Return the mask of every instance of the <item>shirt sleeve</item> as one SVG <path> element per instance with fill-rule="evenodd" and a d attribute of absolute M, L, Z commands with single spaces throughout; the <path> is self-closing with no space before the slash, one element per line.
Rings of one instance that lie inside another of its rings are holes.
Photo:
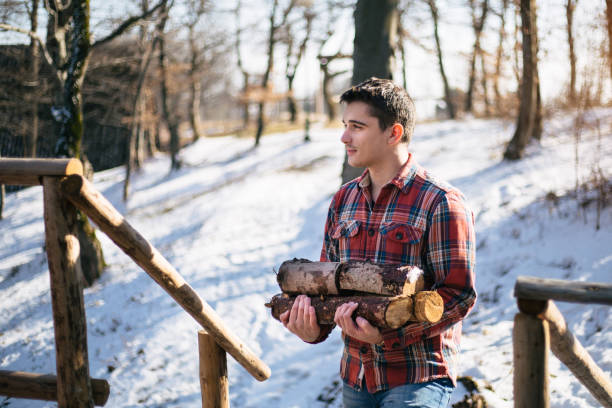
<path fill-rule="evenodd" d="M 474 220 L 472 212 L 466 207 L 459 193 L 448 192 L 437 206 L 434 211 L 428 226 L 429 231 L 424 236 L 427 241 L 424 257 L 425 267 L 432 271 L 435 283 L 433 287 L 440 295 L 444 302 L 444 311 L 440 321 L 433 323 L 424 322 L 410 323 L 398 329 L 383 331 L 383 347 L 387 349 L 399 345 L 403 347 L 421 340 L 438 335 L 464 318 L 474 306 L 477 296 L 475 288 L 475 243 Z"/>
<path fill-rule="evenodd" d="M 335 199 L 333 199 L 329 206 L 328 215 L 325 224 L 323 246 L 321 251 L 320 260 L 322 262 L 339 262 L 338 249 L 338 242 L 331 237 L 332 232 L 335 224 Z M 308 343 L 315 344 L 324 341 L 329 335 L 335 326 L 335 324 L 330 324 L 328 325 L 320 325 L 321 331 L 318 337 L 314 341 Z"/>

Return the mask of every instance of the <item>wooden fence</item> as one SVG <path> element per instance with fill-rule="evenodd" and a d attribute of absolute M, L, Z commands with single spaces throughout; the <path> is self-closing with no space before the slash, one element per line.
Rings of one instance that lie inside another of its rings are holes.
<path fill-rule="evenodd" d="M 599 283 L 571 282 L 559 280 L 528 277 L 518 277 L 515 287 L 515 294 L 520 312 L 515 316 L 513 333 L 514 373 L 514 407 L 519 408 L 549 408 L 548 369 L 548 349 L 570 369 L 573 374 L 589 391 L 598 402 L 604 407 L 612 408 L 612 384 L 609 378 L 597 365 L 568 328 L 563 316 L 557 308 L 553 300 L 583 303 L 612 305 L 612 285 Z"/>
<path fill-rule="evenodd" d="M 191 287 L 160 253 L 124 219 L 122 215 L 84 177 L 81 162 L 75 159 L 14 159 L 0 158 L 0 184 L 43 185 L 46 251 L 48 259 L 56 351 L 56 376 L 10 371 L 0 371 L 0 396 L 57 401 L 60 408 L 74 408 L 103 406 L 108 399 L 110 388 L 107 380 L 90 378 L 89 370 L 85 313 L 80 275 L 79 247 L 75 229 L 77 209 L 82 211 L 152 278 L 188 313 L 204 328 L 198 334 L 202 407 L 229 408 L 226 352 L 233 356 L 256 380 L 263 381 L 270 377 L 270 369 L 237 337 L 228 328 L 214 310 Z"/>

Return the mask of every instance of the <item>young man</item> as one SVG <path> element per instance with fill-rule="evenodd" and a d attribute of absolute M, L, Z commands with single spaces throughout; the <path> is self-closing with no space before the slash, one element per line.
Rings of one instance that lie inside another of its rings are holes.
<path fill-rule="evenodd" d="M 476 299 L 474 276 L 475 252 L 474 220 L 459 190 L 436 180 L 416 162 L 408 148 L 415 124 L 413 103 L 407 92 L 389 80 L 371 78 L 346 91 L 340 98 L 346 106 L 343 116 L 344 130 L 340 141 L 345 145 L 349 165 L 367 168 L 360 177 L 342 186 L 332 199 L 327 219 L 321 261 L 369 261 L 377 263 L 419 266 L 444 300 L 444 314 L 438 323 L 409 323 L 398 329 L 379 330 L 362 317 L 352 318 L 358 304 L 348 303 L 337 308 L 334 321 L 341 328 L 345 344 L 341 365 L 344 406 L 348 408 L 377 407 L 445 407 L 456 384 L 457 364 L 462 320 L 473 307 Z M 294 303 L 293 308 L 281 316 L 281 320 L 288 329 L 306 342 L 315 343 L 325 340 L 333 326 L 318 326 L 314 308 L 307 296 L 301 295 Z"/>

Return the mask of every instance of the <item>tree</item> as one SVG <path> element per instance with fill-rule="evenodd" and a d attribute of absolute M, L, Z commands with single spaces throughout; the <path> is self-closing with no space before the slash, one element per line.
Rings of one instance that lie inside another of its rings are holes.
<path fill-rule="evenodd" d="M 39 121 L 38 114 L 38 102 L 39 70 L 40 63 L 39 54 L 39 44 L 34 38 L 30 38 L 29 55 L 29 76 L 28 81 L 30 85 L 37 88 L 31 93 L 32 97 L 31 106 L 31 130 L 26 136 L 24 146 L 24 156 L 29 157 L 35 157 L 37 146 Z M 30 21 L 30 31 L 35 33 L 38 29 L 38 12 L 39 0 L 31 0 L 31 4 L 28 10 Z"/>
<path fill-rule="evenodd" d="M 91 168 L 81 149 L 83 134 L 82 87 L 92 50 L 101 45 L 118 37 L 141 20 L 155 12 L 159 5 L 138 16 L 128 18 L 107 36 L 95 42 L 92 41 L 92 34 L 90 30 L 90 13 L 89 0 L 74 0 L 66 4 L 58 4 L 58 2 L 46 2 L 48 12 L 46 41 L 44 43 L 36 32 L 2 24 L 0 28 L 26 34 L 37 41 L 45 62 L 52 72 L 54 83 L 51 90 L 53 99 L 52 115 L 54 120 L 57 141 L 55 155 L 59 157 L 73 157 L 81 159 L 91 176 Z M 104 260 L 101 245 L 96 236 L 95 231 L 84 214 L 79 212 L 76 234 L 79 240 L 84 283 L 90 284 L 101 275 L 104 264 Z"/>
<path fill-rule="evenodd" d="M 279 4 L 279 0 L 272 0 L 272 5 L 269 17 L 269 27 L 267 53 L 267 62 L 265 71 L 262 78 L 261 87 L 264 92 L 268 89 L 270 76 L 272 72 L 274 57 L 275 47 L 278 40 L 277 32 L 281 27 L 285 26 L 289 14 L 297 2 L 296 0 L 291 0 L 282 13 L 280 22 L 277 22 L 277 11 Z M 255 136 L 255 148 L 259 145 L 260 139 L 263 133 L 265 125 L 265 99 L 262 99 L 258 104 L 257 130 Z"/>
<path fill-rule="evenodd" d="M 612 0 L 606 0 L 606 12 L 607 18 L 608 40 L 608 61 L 610 69 L 610 75 L 612 79 Z"/>
<path fill-rule="evenodd" d="M 502 96 L 500 91 L 499 82 L 501 75 L 501 70 L 504 51 L 503 46 L 506 37 L 505 24 L 505 17 L 508 6 L 508 0 L 502 0 L 502 7 L 499 14 L 500 20 L 500 24 L 497 49 L 496 51 L 495 70 L 493 88 L 495 96 L 495 104 L 496 112 L 499 116 L 503 111 L 502 102 Z"/>
<path fill-rule="evenodd" d="M 287 80 L 288 92 L 287 100 L 291 123 L 296 123 L 298 110 L 297 103 L 293 94 L 293 85 L 297 69 L 305 53 L 308 42 L 309 42 L 312 30 L 312 22 L 316 15 L 310 6 L 306 6 L 303 12 L 303 19 L 305 23 L 304 35 L 298 46 L 296 52 L 295 47 L 296 35 L 293 31 L 294 24 L 289 24 L 285 25 L 286 35 L 285 41 L 286 45 L 286 53 L 285 57 L 286 61 L 285 75 Z"/>
<path fill-rule="evenodd" d="M 575 6 L 579 0 L 566 0 L 566 16 L 567 26 L 566 24 L 568 43 L 568 48 L 570 67 L 570 80 L 568 94 L 570 103 L 576 103 L 576 56 L 574 46 L 574 40 L 573 27 Z"/>
<path fill-rule="evenodd" d="M 489 7 L 488 4 L 488 0 L 483 0 L 480 6 L 481 13 L 479 17 L 477 15 L 477 6 L 475 0 L 469 0 L 469 4 L 471 12 L 472 22 L 472 26 L 474 33 L 474 40 L 473 49 L 470 61 L 470 69 L 468 85 L 466 93 L 465 106 L 464 108 L 465 112 L 473 112 L 473 93 L 476 76 L 476 62 L 477 58 L 481 58 L 483 70 L 482 75 L 484 79 L 486 76 L 484 70 L 484 58 L 481 46 L 481 36 L 485 23 Z M 485 80 L 485 93 L 486 91 L 486 78 Z"/>
<path fill-rule="evenodd" d="M 537 62 L 537 50 L 538 52 L 535 0 L 520 0 L 520 7 L 522 40 L 523 70 L 520 87 L 520 104 L 516 130 L 504 153 L 504 158 L 511 160 L 517 160 L 521 158 L 527 145 L 532 138 L 539 139 L 542 129 L 542 113 Z"/>
<path fill-rule="evenodd" d="M 371 77 L 392 79 L 393 56 L 396 40 L 398 19 L 397 0 L 358 0 L 354 12 L 355 31 L 353 55 L 353 67 L 352 84 L 357 84 Z M 343 184 L 359 175 L 363 169 L 350 167 L 345 153 L 341 179 Z"/>
<path fill-rule="evenodd" d="M 168 86 L 169 80 L 168 63 L 166 51 L 166 44 L 167 40 L 166 33 L 167 23 L 169 19 L 169 12 L 174 3 L 173 0 L 162 0 L 161 4 L 160 13 L 161 17 L 158 24 L 157 30 L 159 54 L 158 55 L 158 61 L 160 72 L 160 94 L 163 118 L 168 128 L 170 135 L 170 144 L 171 170 L 177 170 L 182 166 L 178 156 L 180 146 L 180 142 L 178 130 L 178 121 L 175 115 L 171 113 L 170 105 L 168 94 L 169 93 Z"/>
<path fill-rule="evenodd" d="M 190 105 L 189 114 L 190 122 L 193 134 L 193 141 L 197 141 L 202 135 L 200 115 L 200 101 L 202 93 L 199 72 L 201 61 L 201 54 L 196 39 L 196 27 L 205 12 L 204 0 L 189 0 L 189 17 L 187 25 L 188 29 L 188 35 L 190 58 L 189 76 L 190 90 Z"/>
<path fill-rule="evenodd" d="M 447 77 L 445 72 L 443 60 L 443 55 L 438 30 L 439 14 L 436 0 L 425 0 L 429 8 L 431 13 L 434 31 L 434 38 L 436 46 L 437 56 L 439 69 L 444 88 L 444 97 L 450 119 L 455 119 L 456 115 L 455 109 L 451 92 Z"/>

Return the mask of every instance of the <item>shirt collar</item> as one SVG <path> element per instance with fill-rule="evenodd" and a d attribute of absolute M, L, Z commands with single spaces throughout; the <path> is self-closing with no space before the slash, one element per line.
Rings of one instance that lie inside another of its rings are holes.
<path fill-rule="evenodd" d="M 414 159 L 412 153 L 409 153 L 409 157 L 399 170 L 395 177 L 386 184 L 393 184 L 403 192 L 406 193 L 412 180 L 418 169 L 418 165 Z M 368 169 L 367 168 L 357 180 L 359 187 L 363 189 L 370 186 L 371 182 Z"/>

